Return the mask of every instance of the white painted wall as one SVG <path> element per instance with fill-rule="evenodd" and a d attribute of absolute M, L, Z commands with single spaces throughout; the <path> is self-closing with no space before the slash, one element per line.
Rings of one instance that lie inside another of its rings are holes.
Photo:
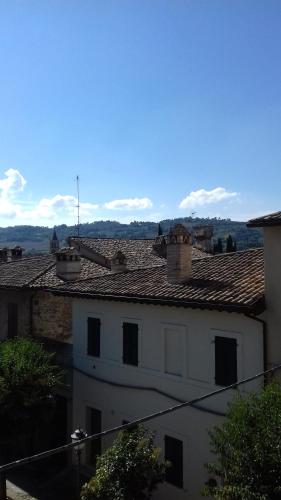
<path fill-rule="evenodd" d="M 165 408 L 175 403 L 173 399 L 157 392 L 157 390 L 182 400 L 188 400 L 216 389 L 215 382 L 214 335 L 220 335 L 238 339 L 238 379 L 246 378 L 263 370 L 263 346 L 262 325 L 241 314 L 127 303 L 76 299 L 73 303 L 73 322 L 74 366 L 81 371 L 74 371 L 74 425 L 86 426 L 86 407 L 92 407 L 102 411 L 103 429 L 122 424 L 122 419 L 129 420 Z M 154 498 L 166 500 L 170 499 L 201 498 L 200 491 L 207 477 L 203 464 L 210 459 L 207 429 L 220 422 L 222 417 L 195 409 L 185 409 L 152 422 L 151 427 L 157 430 L 157 441 L 162 447 L 165 434 L 182 439 L 184 446 L 184 490 L 174 487 L 166 484 Z M 138 322 L 139 326 L 139 366 L 135 367 L 122 364 L 122 321 Z M 87 355 L 87 316 L 99 317 L 101 321 L 101 358 L 95 358 Z M 204 403 L 204 408 L 224 413 L 227 403 L 236 391 L 232 390 L 219 397 L 213 398 Z M 170 336 L 174 333 L 177 339 L 179 364 L 175 352 L 170 356 L 169 360 L 165 359 L 165 346 L 172 347 Z M 114 387 L 110 382 L 128 386 L 141 386 L 142 389 L 123 387 Z M 247 389 L 259 387 L 262 381 L 248 384 Z M 92 377 L 98 377 L 110 383 L 97 382 Z M 166 373 L 172 370 L 182 375 Z M 144 390 L 153 387 L 154 391 Z"/>

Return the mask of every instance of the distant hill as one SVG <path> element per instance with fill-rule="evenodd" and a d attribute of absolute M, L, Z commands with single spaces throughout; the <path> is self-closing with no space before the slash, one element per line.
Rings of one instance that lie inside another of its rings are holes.
<path fill-rule="evenodd" d="M 191 230 L 193 226 L 200 225 L 212 225 L 214 229 L 214 240 L 221 238 L 224 246 L 226 237 L 230 234 L 236 242 L 238 250 L 254 247 L 258 247 L 263 246 L 262 230 L 258 229 L 249 229 L 244 222 L 233 221 L 229 219 L 211 218 L 200 218 L 184 217 L 186 218 L 168 219 L 160 222 L 163 233 L 164 235 L 169 231 L 170 227 L 177 223 L 183 223 Z M 123 224 L 116 221 L 98 221 L 80 225 L 80 236 L 97 237 L 130 238 L 154 238 L 158 233 L 158 223 L 150 222 L 141 222 L 135 221 L 128 224 Z M 20 245 L 24 247 L 28 253 L 48 252 L 49 248 L 49 240 L 52 235 L 53 230 L 47 227 L 22 225 L 4 228 L 0 228 L 0 247 L 9 246 Z M 62 245 L 65 245 L 65 239 L 71 235 L 77 235 L 77 227 L 63 224 L 55 227 Z"/>

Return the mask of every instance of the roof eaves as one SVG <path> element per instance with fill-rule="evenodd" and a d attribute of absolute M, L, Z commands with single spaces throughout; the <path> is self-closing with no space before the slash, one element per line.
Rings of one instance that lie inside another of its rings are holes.
<path fill-rule="evenodd" d="M 265 302 L 263 297 L 249 304 L 245 305 L 237 303 L 229 304 L 230 303 L 217 302 L 178 300 L 159 298 L 154 298 L 142 296 L 115 295 L 111 294 L 95 293 L 60 290 L 58 288 L 54 289 L 55 288 L 46 290 L 56 295 L 62 295 L 80 298 L 115 301 L 122 302 L 144 303 L 145 304 L 168 306 L 190 308 L 197 309 L 222 310 L 230 312 L 248 313 L 251 312 L 255 314 L 261 313 L 265 308 Z"/>

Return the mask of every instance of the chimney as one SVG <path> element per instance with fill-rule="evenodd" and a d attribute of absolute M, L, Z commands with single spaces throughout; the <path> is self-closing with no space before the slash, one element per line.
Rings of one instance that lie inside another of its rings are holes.
<path fill-rule="evenodd" d="M 12 260 L 17 260 L 22 258 L 22 254 L 25 249 L 22 247 L 18 245 L 11 249 L 11 252 Z"/>
<path fill-rule="evenodd" d="M 192 229 L 194 229 L 195 247 L 203 251 L 208 253 L 212 253 L 212 244 L 213 230 L 213 226 L 204 225 L 206 226 L 201 225 L 203 226 L 197 226 Z"/>
<path fill-rule="evenodd" d="M 113 274 L 123 272 L 127 270 L 127 259 L 125 255 L 119 250 L 120 251 L 117 251 L 111 260 L 111 273 Z"/>
<path fill-rule="evenodd" d="M 74 281 L 80 278 L 81 270 L 81 260 L 80 256 L 78 252 L 75 248 L 71 247 L 66 247 L 68 248 L 63 248 L 56 252 L 56 273 L 59 278 L 65 281 Z"/>
<path fill-rule="evenodd" d="M 178 224 L 171 229 L 167 237 L 167 278 L 170 283 L 183 283 L 190 279 L 192 274 L 191 264 L 192 262 L 192 248 L 191 235 L 182 224 Z"/>
<path fill-rule="evenodd" d="M 0 262 L 11 262 L 12 260 L 12 250 L 10 248 L 6 247 L 0 249 Z"/>

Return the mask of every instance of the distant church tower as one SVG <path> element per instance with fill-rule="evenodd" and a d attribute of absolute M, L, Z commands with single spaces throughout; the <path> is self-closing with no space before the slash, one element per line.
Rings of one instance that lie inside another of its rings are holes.
<path fill-rule="evenodd" d="M 56 230 L 54 229 L 52 237 L 52 239 L 50 239 L 50 253 L 54 253 L 59 250 L 59 241 L 57 237 Z"/>

